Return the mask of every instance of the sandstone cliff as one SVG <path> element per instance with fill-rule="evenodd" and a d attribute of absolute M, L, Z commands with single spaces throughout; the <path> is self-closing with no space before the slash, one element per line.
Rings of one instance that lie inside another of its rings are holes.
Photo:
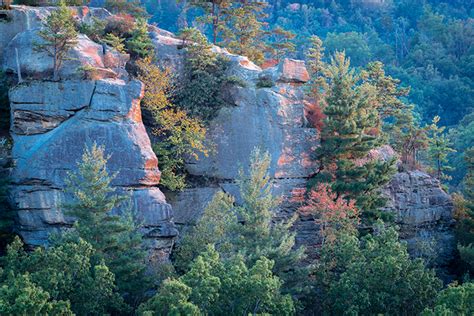
<path fill-rule="evenodd" d="M 272 158 L 270 173 L 273 178 L 274 194 L 282 198 L 282 203 L 277 216 L 291 216 L 295 211 L 295 206 L 290 201 L 292 190 L 297 187 L 305 187 L 307 179 L 314 171 L 316 167 L 312 161 L 312 154 L 318 145 L 318 132 L 307 123 L 306 113 L 309 109 L 304 101 L 304 83 L 309 80 L 308 73 L 302 61 L 286 59 L 276 66 L 268 69 L 261 69 L 243 57 L 231 55 L 224 50 L 215 49 L 230 58 L 232 66 L 228 73 L 239 77 L 248 83 L 246 88 L 232 87 L 229 93 L 233 106 L 222 108 L 215 119 L 210 124 L 208 136 L 217 149 L 215 154 L 188 162 L 187 169 L 196 181 L 192 187 L 178 193 L 169 194 L 168 198 L 173 207 L 176 223 L 180 225 L 191 225 L 200 215 L 214 193 L 219 190 L 225 191 L 238 197 L 238 189 L 235 183 L 239 167 L 248 167 L 250 153 L 255 146 L 268 150 Z M 383 191 L 389 200 L 385 211 L 393 213 L 401 235 L 407 242 L 411 253 L 416 256 L 422 256 L 436 266 L 442 267 L 447 265 L 455 250 L 455 243 L 453 234 L 452 203 L 450 197 L 441 187 L 439 182 L 422 171 L 398 172 Z M 172 35 L 154 30 L 154 41 L 157 53 L 161 61 L 180 69 L 183 57 L 179 47 L 179 42 Z M 301 216 L 294 227 L 297 233 L 297 242 L 309 248 L 318 247 L 319 241 L 319 229 L 312 218 Z M 270 79 L 273 84 L 272 88 L 258 88 L 256 84 L 260 78 Z M 394 154 L 381 150 L 381 156 Z"/>
<path fill-rule="evenodd" d="M 22 76 L 26 81 L 10 89 L 11 115 L 11 125 L 10 132 L 13 139 L 12 157 L 14 164 L 12 175 L 11 200 L 17 215 L 16 229 L 29 246 L 46 244 L 50 233 L 71 225 L 72 219 L 63 214 L 60 206 L 68 200 L 63 191 L 67 172 L 74 169 L 85 147 L 95 143 L 105 146 L 106 154 L 110 156 L 108 168 L 111 173 L 120 172 L 112 184 L 120 190 L 130 194 L 134 213 L 140 223 L 152 260 L 166 260 L 177 232 L 172 221 L 172 211 L 163 194 L 157 187 L 160 177 L 157 159 L 151 148 L 150 141 L 141 119 L 140 101 L 143 96 L 143 86 L 141 82 L 129 79 L 124 68 L 127 57 L 93 42 L 81 35 L 77 46 L 69 52 L 69 58 L 62 67 L 60 83 L 43 80 L 52 70 L 51 58 L 33 49 L 34 43 L 38 39 L 37 28 L 32 28 L 31 15 L 39 19 L 34 21 L 36 27 L 51 8 L 36 9 L 16 6 L 13 11 L 6 12 L 12 17 L 9 21 L 0 23 L 0 27 L 18 30 L 18 34 L 0 33 L 1 43 L 9 42 L 3 47 L 3 68 L 7 73 L 16 74 L 16 51 Z M 84 80 L 78 68 L 85 65 L 96 68 L 96 80 Z M 90 11 L 86 8 L 82 8 L 77 18 L 86 19 L 95 14 L 109 14 L 100 9 Z"/>
<path fill-rule="evenodd" d="M 239 168 L 248 166 L 250 153 L 256 145 L 269 151 L 272 158 L 271 172 L 275 195 L 282 197 L 282 204 L 276 217 L 287 217 L 295 212 L 295 206 L 290 203 L 291 191 L 297 187 L 304 187 L 308 178 L 316 168 L 311 157 L 318 143 L 318 132 L 308 124 L 305 114 L 304 84 L 310 78 L 302 61 L 286 59 L 274 68 L 262 69 L 244 57 L 232 55 L 224 50 L 216 48 L 217 52 L 227 56 L 231 64 L 228 75 L 235 75 L 246 82 L 246 87 L 232 87 L 226 93 L 232 106 L 222 108 L 210 124 L 208 136 L 216 150 L 210 156 L 188 161 L 187 169 L 191 177 L 190 187 L 181 192 L 167 193 L 170 206 L 157 186 L 160 177 L 157 162 L 141 119 L 140 100 L 142 96 L 141 82 L 130 81 L 124 67 L 127 57 L 91 41 L 85 36 L 80 37 L 78 46 L 70 52 L 72 59 L 66 62 L 61 73 L 63 82 L 51 82 L 40 80 L 51 71 L 49 57 L 32 50 L 32 43 L 37 40 L 36 29 L 50 8 L 15 7 L 8 21 L 0 22 L 0 39 L 3 68 L 13 75 L 17 72 L 16 52 L 18 51 L 21 73 L 28 81 L 13 88 L 10 94 L 12 119 L 11 132 L 14 141 L 13 158 L 16 162 L 13 172 L 12 200 L 18 215 L 17 230 L 29 245 L 45 244 L 49 232 L 71 225 L 71 219 L 64 216 L 60 206 L 65 198 L 62 192 L 66 172 L 72 169 L 79 158 L 85 145 L 94 142 L 105 145 L 111 157 L 109 167 L 111 171 L 121 171 L 113 183 L 118 189 L 131 192 L 135 211 L 143 224 L 143 232 L 157 257 L 166 259 L 177 233 L 174 223 L 182 227 L 195 222 L 215 192 L 221 190 L 239 196 L 235 181 Z M 386 211 L 394 213 L 403 238 L 407 240 L 413 254 L 427 256 L 429 247 L 436 249 L 435 265 L 444 266 L 455 248 L 452 232 L 452 202 L 437 181 L 421 171 L 398 173 L 384 191 L 390 199 Z M 179 73 L 184 59 L 179 40 L 170 33 L 151 26 L 149 30 L 160 62 L 174 66 Z M 301 217 L 295 226 L 297 242 L 310 248 L 318 245 L 318 229 L 312 218 Z M 92 16 L 106 16 L 110 13 L 100 9 L 79 8 L 77 18 L 87 21 Z M 77 69 L 86 64 L 96 68 L 96 80 L 85 80 Z M 263 77 L 274 85 L 269 88 L 258 88 L 257 84 Z"/>

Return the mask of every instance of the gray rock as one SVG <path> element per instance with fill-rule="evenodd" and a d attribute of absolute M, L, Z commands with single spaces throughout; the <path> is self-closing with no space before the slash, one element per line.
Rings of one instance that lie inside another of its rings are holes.
<path fill-rule="evenodd" d="M 12 155 L 15 165 L 12 171 L 13 190 L 11 197 L 18 215 L 17 229 L 27 245 L 34 246 L 47 244 L 49 233 L 72 226 L 73 219 L 64 215 L 62 206 L 70 198 L 63 193 L 67 172 L 74 170 L 83 153 L 85 146 L 91 146 L 94 142 L 105 147 L 106 154 L 111 156 L 107 165 L 110 173 L 119 172 L 111 184 L 131 195 L 131 206 L 136 218 L 140 222 L 149 246 L 165 255 L 169 254 L 169 250 L 177 233 L 174 227 L 172 210 L 161 191 L 155 187 L 159 183 L 160 175 L 156 157 L 151 148 L 150 141 L 141 120 L 140 100 L 143 96 L 143 85 L 137 81 L 126 82 L 121 80 L 108 79 L 97 81 L 81 81 L 77 80 L 57 82 L 35 81 L 21 84 L 10 90 L 12 119 L 11 133 L 14 141 Z M 167 259 L 157 256 L 162 260 Z"/>
<path fill-rule="evenodd" d="M 235 179 L 238 174 L 239 168 L 248 166 L 251 152 L 256 146 L 269 152 L 273 161 L 269 172 L 276 178 L 305 178 L 314 171 L 315 166 L 310 158 L 314 147 L 317 142 L 315 129 L 304 127 L 304 120 L 303 105 L 298 98 L 302 96 L 301 92 L 286 84 L 280 84 L 273 89 L 235 88 L 230 92 L 236 106 L 222 108 L 217 116 L 210 124 L 208 131 L 209 138 L 216 148 L 216 152 L 208 157 L 200 157 L 195 161 L 190 161 L 187 167 L 190 173 L 197 176 L 202 175 L 220 179 Z M 289 89 L 293 91 L 292 95 L 287 93 Z"/>
<path fill-rule="evenodd" d="M 202 215 L 203 211 L 216 193 L 221 190 L 219 187 L 201 187 L 197 188 L 190 188 L 186 189 L 181 192 L 170 192 L 167 197 L 169 202 L 173 205 L 174 222 L 179 225 L 190 225 L 196 222 Z"/>
<path fill-rule="evenodd" d="M 18 49 L 20 69 L 23 78 L 40 79 L 51 77 L 53 70 L 53 58 L 44 51 L 37 49 L 38 45 L 44 44 L 44 40 L 38 36 L 39 29 L 33 29 L 17 34 L 4 49 L 3 69 L 8 72 L 13 73 L 17 73 L 17 69 L 16 50 Z M 80 79 L 84 77 L 83 66 L 101 69 L 105 69 L 104 60 L 104 51 L 102 46 L 90 40 L 84 35 L 79 35 L 75 46 L 69 50 L 67 57 L 64 61 L 59 73 L 60 78 L 65 79 Z M 107 78 L 115 75 L 103 71 L 103 77 Z"/>
<path fill-rule="evenodd" d="M 44 22 L 51 11 L 57 9 L 57 7 L 35 7 L 19 5 L 13 5 L 11 10 L 0 10 L 0 60 L 2 60 L 3 50 L 12 39 L 19 33 L 41 27 Z M 75 17 L 79 22 L 90 23 L 94 17 L 101 19 L 104 19 L 111 16 L 110 12 L 102 8 L 73 7 L 72 10 Z"/>
<path fill-rule="evenodd" d="M 438 267 L 446 267 L 452 259 L 455 253 L 456 245 L 452 228 L 454 224 L 453 215 L 453 203 L 451 197 L 442 189 L 438 180 L 421 171 L 398 172 L 384 190 L 384 194 L 389 198 L 386 211 L 395 215 L 395 221 L 400 228 L 400 235 L 402 239 L 406 240 L 410 251 L 413 255 L 422 256 L 431 261 L 431 264 Z"/>

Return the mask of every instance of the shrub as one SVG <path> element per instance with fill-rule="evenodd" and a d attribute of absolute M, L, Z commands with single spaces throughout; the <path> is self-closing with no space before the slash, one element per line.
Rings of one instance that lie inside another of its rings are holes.
<path fill-rule="evenodd" d="M 186 110 L 192 116 L 197 116 L 206 121 L 209 121 L 217 115 L 219 109 L 227 104 L 222 93 L 228 85 L 237 84 L 242 85 L 235 77 L 225 75 L 229 66 L 229 61 L 224 57 L 213 52 L 212 47 L 207 40 L 205 36 L 196 29 L 192 28 L 186 28 L 180 32 L 180 37 L 183 41 L 183 46 L 186 51 L 186 56 L 184 68 L 184 74 L 180 79 L 175 96 L 175 100 L 178 106 Z"/>
<path fill-rule="evenodd" d="M 132 30 L 131 35 L 125 42 L 125 46 L 132 57 L 137 58 L 142 58 L 153 55 L 153 45 L 149 36 L 148 31 L 148 26 L 146 20 L 139 18 L 141 19 L 137 19 Z"/>
<path fill-rule="evenodd" d="M 98 43 L 101 43 L 104 35 L 105 35 L 105 28 L 107 24 L 107 21 L 98 19 L 99 18 L 93 17 L 91 23 L 81 23 L 78 28 L 79 32 L 86 35 L 92 40 Z"/>
<path fill-rule="evenodd" d="M 108 18 L 104 31 L 104 33 L 108 34 L 110 33 L 118 37 L 123 38 L 127 38 L 131 36 L 131 31 L 134 27 L 135 23 L 135 18 L 128 14 L 118 14 Z"/>
<path fill-rule="evenodd" d="M 272 79 L 268 77 L 264 76 L 265 77 L 259 77 L 257 82 L 256 85 L 257 88 L 272 88 L 274 85 L 274 83 Z"/>
<path fill-rule="evenodd" d="M 162 173 L 161 184 L 171 190 L 179 190 L 185 187 L 185 178 L 184 163 L 185 157 L 192 156 L 198 158 L 198 152 L 207 155 L 207 150 L 204 143 L 206 134 L 206 130 L 199 119 L 190 117 L 184 110 L 178 108 L 171 102 L 169 98 L 173 88 L 171 71 L 168 68 L 162 69 L 158 66 L 153 64 L 150 58 L 137 61 L 139 72 L 138 78 L 145 84 L 145 95 L 143 101 L 144 108 L 152 113 L 154 127 L 153 132 L 159 140 L 153 146 L 154 150 L 157 155 L 160 162 L 160 168 Z"/>

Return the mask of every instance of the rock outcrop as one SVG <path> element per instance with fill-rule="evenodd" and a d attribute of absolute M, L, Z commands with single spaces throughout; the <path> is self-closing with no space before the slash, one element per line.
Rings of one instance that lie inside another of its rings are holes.
<path fill-rule="evenodd" d="M 220 190 L 239 196 L 236 180 L 240 167 L 248 168 L 250 155 L 255 146 L 268 151 L 273 159 L 270 168 L 274 194 L 282 198 L 282 203 L 276 217 L 288 217 L 295 213 L 296 206 L 290 202 L 292 189 L 306 186 L 307 178 L 317 169 L 312 156 L 318 145 L 318 132 L 308 121 L 305 114 L 311 105 L 304 100 L 305 83 L 310 79 L 303 61 L 288 59 L 263 70 L 245 57 L 229 54 L 225 49 L 213 48 L 217 53 L 225 55 L 230 61 L 229 74 L 237 77 L 246 82 L 244 87 L 232 86 L 225 93 L 230 106 L 222 107 L 209 125 L 208 136 L 215 150 L 207 157 L 187 160 L 187 170 L 191 176 L 190 187 L 181 192 L 169 193 L 168 200 L 173 207 L 174 213 L 157 186 L 160 175 L 157 162 L 141 119 L 140 101 L 143 92 L 141 83 L 129 79 L 124 67 L 128 57 L 81 36 L 78 44 L 70 53 L 71 60 L 66 61 L 61 74 L 62 82 L 40 81 L 51 72 L 52 62 L 50 57 L 33 49 L 33 43 L 38 41 L 37 31 L 42 19 L 49 14 L 51 8 L 30 8 L 20 6 L 8 13 L 11 19 L 0 23 L 0 41 L 3 57 L 3 68 L 13 75 L 17 72 L 16 51 L 22 76 L 30 80 L 15 87 L 10 93 L 12 121 L 11 132 L 14 141 L 13 154 L 14 159 L 12 197 L 18 216 L 17 229 L 29 245 L 46 244 L 49 233 L 71 225 L 72 219 L 63 214 L 61 206 L 67 199 L 63 192 L 65 175 L 73 169 L 85 146 L 94 142 L 104 146 L 110 155 L 109 170 L 120 172 L 113 183 L 118 189 L 131 194 L 133 207 L 138 218 L 143 224 L 143 233 L 156 260 L 167 258 L 177 232 L 174 223 L 184 226 L 194 223 L 216 192 Z M 454 249 L 452 231 L 452 202 L 436 180 L 421 172 L 415 171 L 397 174 L 385 190 L 389 202 L 386 211 L 394 214 L 402 236 L 408 243 L 412 254 L 428 257 L 427 246 L 435 247 L 437 255 L 433 262 L 438 266 L 445 266 Z M 182 70 L 184 54 L 181 48 L 181 41 L 168 32 L 149 25 L 149 29 L 159 62 L 175 67 L 176 74 Z M 317 248 L 319 229 L 312 218 L 300 217 L 295 226 L 298 244 Z M 77 8 L 77 18 L 85 21 L 93 16 L 110 14 L 102 9 Z M 85 66 L 94 68 L 94 75 L 87 80 L 79 70 Z M 378 158 L 384 158 L 386 151 L 380 151 Z M 262 80 L 268 88 L 260 88 Z"/>
<path fill-rule="evenodd" d="M 277 65 L 263 70 L 240 56 L 231 55 L 227 51 L 216 49 L 217 52 L 226 55 L 231 61 L 230 74 L 238 76 L 249 84 L 244 88 L 234 86 L 228 93 L 233 106 L 222 108 L 210 124 L 208 136 L 216 148 L 215 154 L 188 162 L 187 169 L 194 179 L 200 179 L 193 187 L 177 193 L 170 193 L 168 199 L 173 206 L 176 224 L 187 225 L 194 223 L 215 193 L 220 190 L 233 194 L 238 198 L 239 192 L 235 182 L 239 168 L 248 166 L 250 153 L 257 146 L 270 152 L 272 160 L 270 171 L 273 181 L 273 191 L 276 196 L 281 197 L 283 202 L 276 217 L 290 216 L 295 212 L 296 206 L 290 202 L 292 189 L 305 188 L 308 177 L 314 172 L 316 167 L 311 157 L 318 144 L 317 130 L 310 127 L 305 116 L 305 111 L 310 104 L 304 101 L 304 83 L 310 79 L 303 61 L 285 59 Z M 433 265 L 441 267 L 446 266 L 454 250 L 454 241 L 452 231 L 452 203 L 448 194 L 443 191 L 438 181 L 420 171 L 397 173 L 384 191 L 389 201 L 386 211 L 393 213 L 402 238 L 407 241 L 411 254 L 432 260 Z M 183 52 L 178 48 L 181 42 L 168 33 L 154 32 L 154 41 L 160 60 L 179 69 L 182 65 Z M 319 245 L 319 228 L 311 217 L 301 215 L 294 228 L 297 233 L 297 242 L 311 249 Z M 394 155 L 393 150 L 387 146 L 373 152 L 368 159 L 388 159 Z M 258 88 L 256 83 L 263 78 L 272 82 L 273 88 Z M 436 249 L 436 255 L 430 253 L 430 249 Z"/>
<path fill-rule="evenodd" d="M 109 157 L 108 170 L 112 173 L 119 172 L 112 185 L 130 194 L 134 211 L 143 228 L 143 232 L 149 246 L 154 249 L 153 254 L 164 252 L 160 257 L 166 256 L 177 233 L 173 226 L 171 206 L 167 204 L 164 196 L 156 186 L 160 178 L 156 157 L 152 150 L 149 139 L 141 120 L 140 103 L 143 88 L 141 82 L 106 79 L 97 81 L 71 81 L 51 82 L 37 81 L 20 84 L 10 91 L 12 122 L 11 133 L 14 143 L 12 154 L 15 164 L 12 174 L 13 186 L 11 196 L 18 215 L 18 231 L 28 245 L 41 245 L 47 243 L 48 235 L 57 229 L 70 226 L 72 219 L 64 215 L 61 206 L 68 198 L 63 191 L 67 172 L 75 169 L 85 147 L 95 143 L 104 146 Z"/>
<path fill-rule="evenodd" d="M 421 171 L 398 172 L 384 190 L 389 199 L 386 211 L 394 213 L 395 221 L 400 228 L 400 235 L 407 243 L 409 251 L 415 256 L 425 257 L 432 265 L 439 267 L 447 267 L 455 254 L 456 244 L 452 228 L 454 223 L 453 216 L 453 203 L 450 196 L 442 189 L 439 181 Z"/>
<path fill-rule="evenodd" d="M 0 62 L 4 54 L 3 49 L 16 35 L 28 30 L 30 30 L 41 27 L 42 23 L 54 8 L 55 7 L 34 7 L 14 5 L 11 10 L 0 10 Z M 91 22 L 93 17 L 104 19 L 111 15 L 107 10 L 100 8 L 76 7 L 73 10 L 76 19 L 81 22 Z M 7 59 L 11 59 L 12 56 L 8 56 Z"/>
<path fill-rule="evenodd" d="M 118 172 L 112 183 L 119 191 L 130 195 L 132 211 L 140 224 L 152 261 L 167 260 L 177 233 L 172 217 L 172 209 L 157 186 L 161 177 L 157 159 L 153 151 L 141 117 L 140 102 L 143 96 L 143 83 L 129 79 L 124 68 L 127 57 L 91 41 L 86 36 L 80 36 L 78 43 L 68 54 L 73 59 L 65 61 L 61 73 L 61 82 L 45 81 L 51 71 L 51 57 L 32 49 L 38 27 L 22 31 L 14 36 L 2 50 L 4 54 L 3 68 L 12 74 L 16 72 L 14 51 L 19 51 L 19 61 L 23 78 L 29 79 L 12 88 L 9 94 L 11 105 L 11 126 L 10 131 L 13 141 L 12 157 L 14 164 L 11 175 L 12 182 L 11 199 L 17 215 L 16 229 L 28 246 L 45 245 L 51 233 L 71 226 L 73 219 L 63 214 L 62 205 L 70 199 L 64 192 L 66 175 L 70 171 L 75 170 L 85 148 L 95 143 L 105 147 L 106 154 L 110 156 L 107 167 L 110 173 Z M 93 80 L 85 80 L 83 75 L 77 75 L 77 67 L 90 66 L 100 70 Z M 21 7 L 11 11 L 13 16 L 25 14 L 30 17 L 36 10 L 48 15 L 48 8 L 37 9 Z M 13 20 L 13 24 L 23 23 Z"/>

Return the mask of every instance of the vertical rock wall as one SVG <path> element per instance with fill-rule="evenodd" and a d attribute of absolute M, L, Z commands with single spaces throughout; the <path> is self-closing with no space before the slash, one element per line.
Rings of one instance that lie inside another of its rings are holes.
<path fill-rule="evenodd" d="M 64 214 L 62 205 L 70 198 L 64 194 L 65 179 L 69 171 L 75 170 L 85 148 L 95 143 L 104 147 L 110 158 L 107 166 L 110 173 L 119 172 L 112 184 L 120 192 L 131 195 L 131 204 L 123 207 L 131 207 L 144 235 L 146 244 L 150 251 L 150 260 L 157 261 L 167 260 L 177 232 L 173 222 L 173 213 L 163 194 L 157 187 L 160 177 L 157 159 L 151 148 L 150 141 L 142 122 L 140 103 L 143 96 L 143 83 L 129 79 L 124 67 L 128 57 L 109 48 L 92 42 L 85 36 L 81 35 L 76 46 L 70 51 L 60 73 L 61 82 L 47 81 L 52 71 L 52 58 L 33 49 L 38 40 L 37 29 L 27 25 L 23 16 L 36 16 L 41 21 L 52 8 L 15 7 L 11 14 L 13 18 L 10 23 L 20 32 L 13 36 L 9 33 L 0 34 L 0 42 L 8 44 L 1 47 L 3 54 L 3 69 L 14 76 L 16 72 L 16 51 L 19 51 L 20 70 L 25 81 L 10 90 L 11 114 L 11 126 L 10 131 L 13 141 L 12 157 L 13 161 L 11 194 L 12 205 L 17 214 L 16 229 L 28 246 L 46 245 L 51 233 L 71 226 L 73 219 Z M 94 69 L 95 80 L 85 80 L 79 69 L 84 66 Z M 78 8 L 78 18 L 91 17 L 87 8 Z"/>

